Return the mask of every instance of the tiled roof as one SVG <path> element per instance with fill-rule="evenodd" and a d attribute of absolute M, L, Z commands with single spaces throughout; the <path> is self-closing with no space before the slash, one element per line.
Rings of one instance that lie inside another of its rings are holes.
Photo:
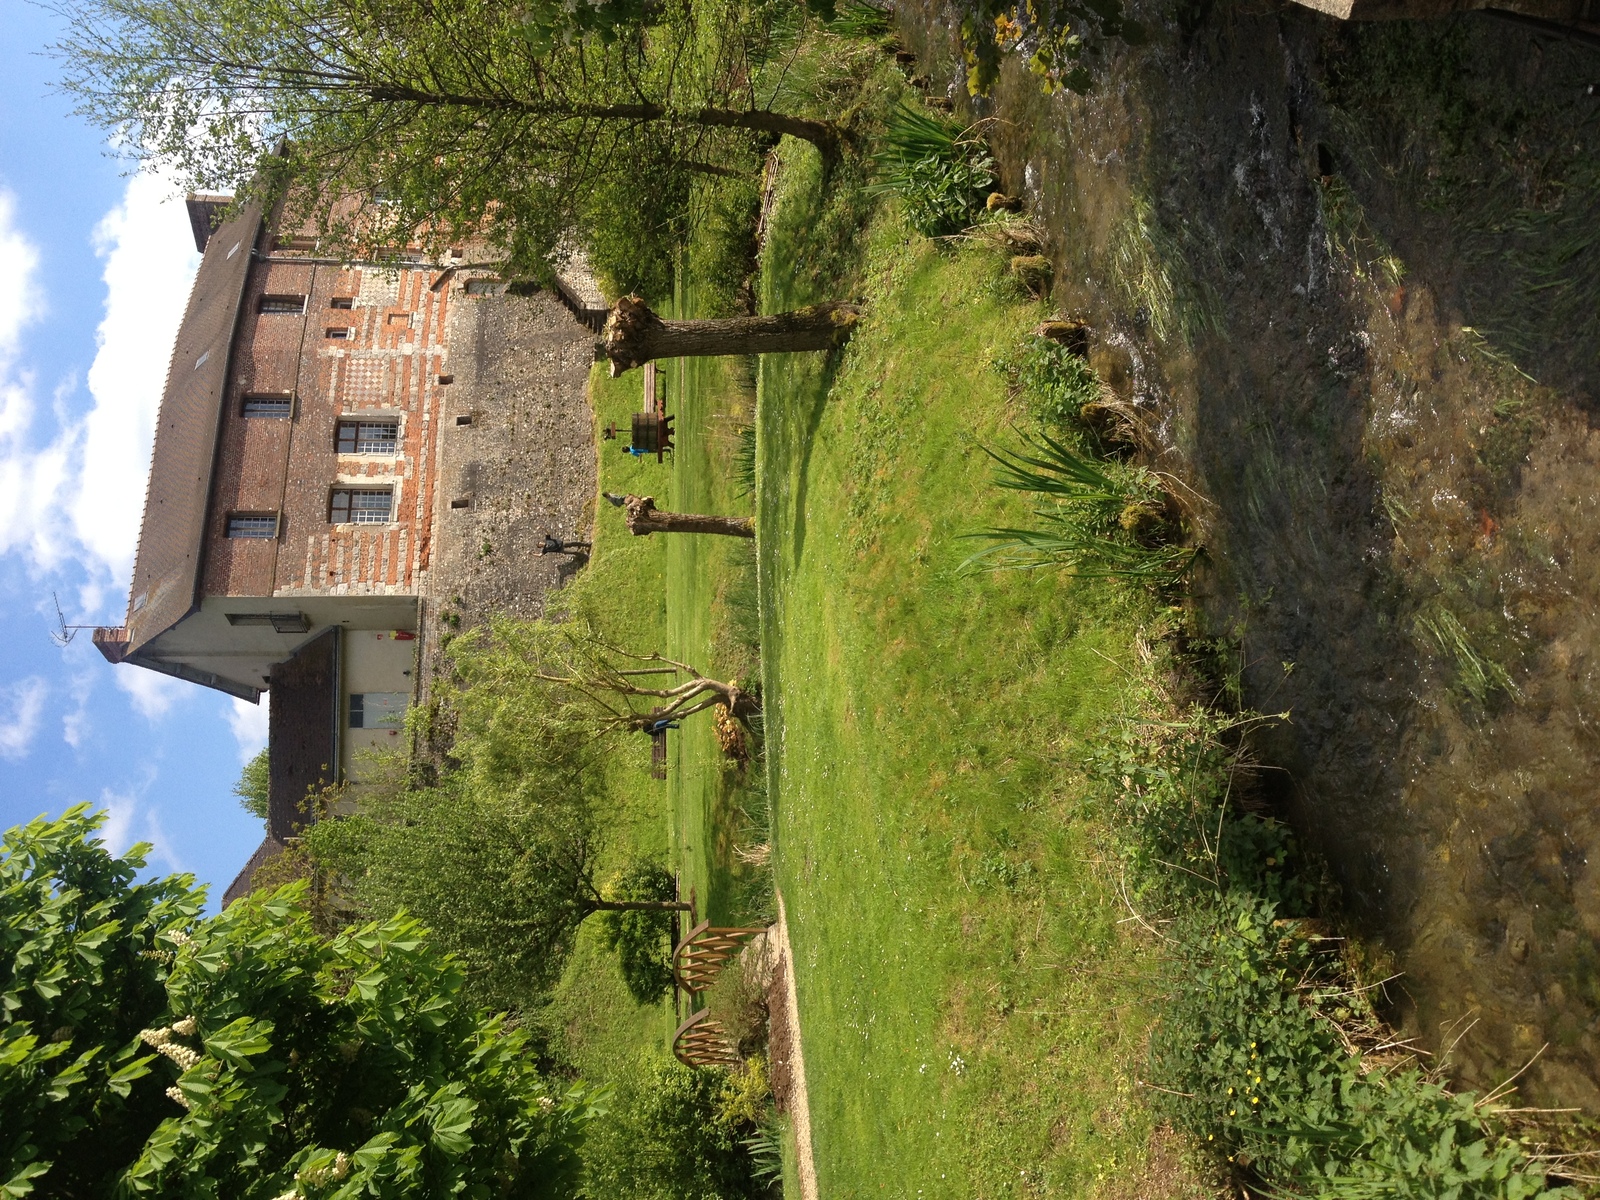
<path fill-rule="evenodd" d="M 285 844 L 269 835 L 260 844 L 224 892 L 223 899 L 224 907 L 251 893 L 253 876 L 260 867 L 286 849 Z"/>
<path fill-rule="evenodd" d="M 214 232 L 207 245 L 177 337 L 159 412 L 143 521 L 130 594 L 127 654 L 131 655 L 184 618 L 197 605 L 208 502 L 232 341 L 255 245 L 262 225 L 260 205 L 252 203 Z"/>

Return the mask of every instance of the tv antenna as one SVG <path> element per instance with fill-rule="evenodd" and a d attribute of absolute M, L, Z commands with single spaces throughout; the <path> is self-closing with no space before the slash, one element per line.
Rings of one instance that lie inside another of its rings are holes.
<path fill-rule="evenodd" d="M 52 598 L 55 608 L 57 623 L 57 628 L 50 632 L 51 640 L 59 646 L 64 648 L 72 643 L 78 632 L 87 629 L 93 629 L 97 626 L 84 624 L 68 625 L 61 607 L 57 594 L 53 589 Z"/>

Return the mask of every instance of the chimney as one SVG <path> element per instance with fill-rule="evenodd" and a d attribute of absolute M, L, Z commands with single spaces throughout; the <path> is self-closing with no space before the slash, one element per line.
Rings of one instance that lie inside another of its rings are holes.
<path fill-rule="evenodd" d="M 126 657 L 130 640 L 129 630 L 125 627 L 112 628 L 106 627 L 99 627 L 94 630 L 92 637 L 93 643 L 110 664 L 118 664 Z"/>

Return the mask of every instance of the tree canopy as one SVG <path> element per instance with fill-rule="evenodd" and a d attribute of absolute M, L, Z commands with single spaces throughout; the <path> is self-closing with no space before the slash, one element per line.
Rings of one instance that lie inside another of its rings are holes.
<path fill-rule="evenodd" d="M 187 875 L 136 883 L 146 846 L 115 857 L 93 835 L 105 818 L 79 805 L 54 822 L 41 819 L 6 833 L 0 852 L 0 1194 L 225 1196 L 256 1200 L 326 1197 L 558 1197 L 575 1191 L 578 1145 L 590 1109 L 580 1092 L 552 1087 L 531 1065 L 524 1035 L 465 1003 L 461 966 L 432 948 L 425 930 L 406 915 L 349 929 L 329 940 L 314 931 L 300 884 L 235 903 L 218 916 L 200 919 L 204 895 Z"/>
<path fill-rule="evenodd" d="M 471 232 L 487 236 L 527 269 L 537 269 L 586 212 L 586 201 L 604 182 L 629 181 L 643 205 L 660 192 L 659 182 L 628 177 L 642 160 L 661 176 L 748 153 L 753 139 L 792 134 L 833 145 L 833 126 L 772 111 L 773 87 L 763 85 L 771 11 L 747 0 L 692 6 L 680 0 L 609 0 L 597 5 L 540 0 L 520 6 L 485 0 L 349 0 L 334 6 L 319 0 L 63 0 L 69 30 L 54 50 L 63 65 L 63 85 L 88 117 L 115 132 L 127 153 L 177 170 L 188 186 L 209 191 L 273 190 L 295 180 L 293 216 L 316 223 L 333 244 L 374 254 L 420 237 L 443 244 Z"/>

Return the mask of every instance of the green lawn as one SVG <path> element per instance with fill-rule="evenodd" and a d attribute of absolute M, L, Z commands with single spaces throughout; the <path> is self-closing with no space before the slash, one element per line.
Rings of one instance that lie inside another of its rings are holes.
<path fill-rule="evenodd" d="M 761 365 L 758 456 L 762 641 L 777 874 L 792 928 L 820 1191 L 825 1197 L 1091 1195 L 1104 1180 L 1111 1195 L 1141 1172 L 1151 1131 L 1137 1086 L 1155 957 L 1125 932 L 1112 869 L 1100 865 L 1100 831 L 1077 814 L 1075 764 L 1085 737 L 1132 702 L 1138 629 L 1160 615 L 1121 586 L 1073 581 L 1060 572 L 962 573 L 972 529 L 1027 519 L 1021 502 L 994 489 L 980 444 L 1005 444 L 1018 414 L 992 361 L 1046 313 L 1010 290 L 993 250 L 938 248 L 881 214 L 864 230 L 866 265 L 854 280 L 845 272 L 857 209 L 825 196 L 814 158 L 792 153 L 763 273 L 765 312 L 855 293 L 868 300 L 863 325 L 843 356 L 768 357 Z"/>

